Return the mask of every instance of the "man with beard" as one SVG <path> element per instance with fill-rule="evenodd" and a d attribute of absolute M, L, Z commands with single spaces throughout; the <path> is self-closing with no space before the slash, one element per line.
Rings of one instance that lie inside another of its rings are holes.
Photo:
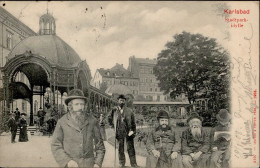
<path fill-rule="evenodd" d="M 118 106 L 112 109 L 111 113 L 109 114 L 108 119 L 109 125 L 115 129 L 115 135 L 119 145 L 119 161 L 120 167 L 124 167 L 126 161 L 124 151 L 124 143 L 126 139 L 126 141 L 128 154 L 130 159 L 130 163 L 132 167 L 138 167 L 136 162 L 136 158 L 134 144 L 134 139 L 136 132 L 136 127 L 135 118 L 132 110 L 129 108 L 125 106 L 126 97 L 123 95 L 119 95 L 118 100 Z"/>
<path fill-rule="evenodd" d="M 68 96 L 65 100 L 65 103 L 68 107 L 69 112 L 62 117 L 62 118 L 58 120 L 53 136 L 51 147 L 53 155 L 60 167 L 88 167 L 98 166 L 101 168 L 105 153 L 105 149 L 104 145 L 103 140 L 100 133 L 99 124 L 95 118 L 89 114 L 86 114 L 85 107 L 87 99 L 83 94 L 81 90 L 75 89 L 70 91 Z M 94 155 L 94 150 L 96 155 Z"/>
<path fill-rule="evenodd" d="M 231 123 L 231 116 L 226 109 L 221 109 L 217 115 L 216 116 L 216 117 L 218 121 L 218 125 L 212 129 L 211 134 L 211 147 L 212 153 L 210 163 L 210 168 L 216 168 L 220 167 L 227 168 L 229 167 L 230 154 L 231 150 L 230 147 L 231 137 L 230 132 L 231 126 L 230 121 Z"/>
<path fill-rule="evenodd" d="M 175 132 L 173 130 L 169 125 L 169 116 L 167 112 L 163 110 L 161 110 L 158 114 L 157 119 L 159 123 L 159 125 L 156 129 L 149 133 L 147 140 L 146 148 L 149 154 L 147 158 L 146 165 L 147 168 L 153 168 L 157 167 L 164 168 L 171 168 L 169 167 L 181 168 L 183 167 L 182 162 L 181 155 L 177 153 L 180 152 L 180 145 L 176 140 Z"/>
<path fill-rule="evenodd" d="M 203 119 L 197 114 L 199 113 L 191 113 L 188 119 L 187 120 L 188 125 L 189 123 L 189 128 L 185 130 L 182 134 L 181 145 L 181 149 L 183 160 L 183 164 L 185 168 L 194 168 L 192 167 L 206 168 L 207 166 L 207 160 L 209 159 L 210 155 L 208 154 L 210 146 L 209 141 L 209 135 L 203 127 L 202 129 L 202 121 Z"/>

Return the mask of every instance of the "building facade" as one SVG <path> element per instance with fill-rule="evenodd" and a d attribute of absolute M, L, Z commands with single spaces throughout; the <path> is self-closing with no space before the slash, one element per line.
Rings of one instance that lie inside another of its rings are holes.
<path fill-rule="evenodd" d="M 0 7 L 0 57 L 0 68 L 3 68 L 8 60 L 8 55 L 17 44 L 28 37 L 37 35 L 37 33 L 35 32 L 23 23 L 20 21 L 6 10 L 4 8 Z M 23 111 L 27 111 L 29 109 L 29 105 L 27 101 L 23 100 L 18 100 L 14 102 L 15 108 L 18 108 Z M 27 85 L 29 85 L 29 81 L 26 76 L 22 73 L 18 73 L 16 77 L 15 81 L 20 81 L 26 84 Z M 3 88 L 3 75 L 1 71 L 0 72 L 0 88 Z M 0 104 L 1 108 L 0 109 L 2 109 L 3 104 L 2 100 Z"/>
<path fill-rule="evenodd" d="M 165 101 L 170 101 L 169 95 L 164 95 L 159 86 L 158 87 L 159 82 L 153 72 L 153 69 L 157 62 L 156 59 L 142 58 L 135 58 L 135 56 L 131 56 L 129 59 L 129 65 L 127 70 L 121 65 L 117 63 L 115 66 L 110 69 L 105 69 L 101 68 L 97 70 L 92 80 L 91 84 L 95 87 L 102 90 L 102 86 L 108 88 L 114 85 L 122 84 L 129 87 L 132 91 L 132 93 L 136 101 L 156 101 L 160 102 Z"/>
<path fill-rule="evenodd" d="M 137 97 L 139 93 L 139 80 L 138 78 L 133 76 L 133 74 L 124 68 L 123 65 L 117 64 L 115 66 L 110 69 L 105 69 L 101 68 L 97 70 L 92 81 L 92 85 L 95 87 L 104 91 L 108 88 L 114 85 L 118 85 L 121 84 L 126 86 L 130 88 L 132 93 L 134 97 Z"/>
<path fill-rule="evenodd" d="M 157 60 L 156 59 L 142 58 L 136 58 L 135 56 L 131 56 L 129 59 L 129 65 L 128 69 L 133 75 L 134 76 L 139 78 L 139 95 L 137 100 L 144 101 L 168 101 L 169 97 L 168 95 L 164 95 L 159 86 L 158 87 L 159 82 L 153 72 L 153 69 L 157 62 Z"/>

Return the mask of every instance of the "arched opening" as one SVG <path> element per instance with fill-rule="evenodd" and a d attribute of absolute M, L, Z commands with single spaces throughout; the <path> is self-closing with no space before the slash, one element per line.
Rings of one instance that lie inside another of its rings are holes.
<path fill-rule="evenodd" d="M 44 89 L 50 85 L 48 81 L 48 75 L 46 70 L 41 66 L 37 64 L 33 63 L 26 63 L 19 66 L 14 70 L 11 72 L 10 77 L 8 89 L 9 89 L 7 98 L 9 103 L 8 104 L 10 108 L 10 111 L 14 111 L 17 108 L 22 112 L 27 114 L 27 116 L 29 120 L 30 125 L 34 125 L 34 119 L 35 111 L 39 110 L 40 108 L 44 107 Z M 37 102 L 37 106 L 35 106 L 35 102 Z"/>

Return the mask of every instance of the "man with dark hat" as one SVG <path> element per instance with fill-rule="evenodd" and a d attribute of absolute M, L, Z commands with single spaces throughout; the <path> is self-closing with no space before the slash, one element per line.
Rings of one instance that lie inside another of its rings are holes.
<path fill-rule="evenodd" d="M 15 119 L 16 114 L 15 113 L 11 113 L 11 117 L 8 121 L 8 127 L 10 128 L 11 134 L 11 143 L 15 143 L 15 139 L 17 131 L 17 123 Z"/>
<path fill-rule="evenodd" d="M 202 127 L 202 123 L 203 119 L 196 112 L 190 114 L 189 119 L 188 117 L 187 122 L 189 126 L 182 134 L 181 143 L 181 151 L 183 160 L 183 164 L 185 168 L 191 168 L 195 167 L 206 168 L 207 166 L 207 162 L 210 156 L 208 153 L 210 148 L 210 142 L 209 133 L 203 128 Z"/>
<path fill-rule="evenodd" d="M 59 119 L 56 126 L 53 136 L 51 147 L 53 155 L 60 167 L 92 167 L 97 166 L 101 167 L 102 165 L 105 153 L 105 149 L 103 141 L 100 132 L 99 124 L 95 118 L 89 114 L 86 113 L 86 108 L 85 107 L 87 99 L 84 95 L 82 91 L 78 89 L 74 89 L 69 92 L 68 97 L 65 99 L 65 103 L 68 107 L 69 112 Z"/>
<path fill-rule="evenodd" d="M 126 97 L 123 95 L 119 95 L 118 100 L 118 106 L 112 109 L 111 113 L 108 116 L 108 121 L 111 127 L 115 129 L 116 138 L 119 144 L 119 161 L 120 167 L 124 167 L 126 161 L 124 151 L 124 143 L 126 139 L 126 141 L 128 154 L 130 159 L 130 163 L 132 167 L 137 167 L 136 157 L 134 145 L 134 139 L 136 132 L 136 127 L 135 118 L 132 110 L 129 108 L 125 106 Z"/>
<path fill-rule="evenodd" d="M 229 167 L 230 153 L 231 152 L 230 147 L 231 137 L 230 133 L 231 125 L 231 116 L 226 109 L 221 109 L 217 115 L 216 116 L 216 117 L 218 121 L 218 125 L 211 130 L 211 149 L 212 153 L 210 161 L 210 168 L 218 168 L 220 167 L 227 168 Z"/>
<path fill-rule="evenodd" d="M 20 116 L 20 112 L 18 108 L 17 107 L 15 112 L 14 110 L 15 118 L 16 122 L 19 122 Z"/>
<path fill-rule="evenodd" d="M 157 119 L 159 123 L 159 126 L 154 130 L 148 134 L 148 140 L 147 138 L 146 148 L 148 152 L 149 156 L 147 157 L 146 166 L 148 168 L 153 168 L 157 167 L 164 168 L 168 168 L 172 167 L 181 168 L 183 168 L 181 155 L 179 154 L 180 150 L 180 144 L 176 141 L 175 132 L 169 125 L 169 116 L 167 112 L 163 110 L 161 110 L 158 114 Z"/>

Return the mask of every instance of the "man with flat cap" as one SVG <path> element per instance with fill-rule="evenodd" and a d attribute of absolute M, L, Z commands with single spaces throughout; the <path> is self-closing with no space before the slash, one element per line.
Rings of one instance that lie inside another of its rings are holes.
<path fill-rule="evenodd" d="M 65 104 L 68 106 L 69 112 L 59 119 L 56 126 L 53 136 L 51 147 L 53 155 L 60 167 L 92 167 L 96 166 L 101 167 L 102 165 L 105 153 L 105 149 L 103 141 L 100 132 L 99 124 L 95 118 L 89 114 L 86 114 L 85 107 L 87 99 L 84 95 L 82 91 L 78 89 L 74 89 L 69 92 L 68 96 L 65 100 Z"/>
<path fill-rule="evenodd" d="M 209 159 L 210 155 L 208 154 L 210 147 L 210 138 L 209 134 L 202 126 L 202 121 L 203 121 L 202 117 L 200 117 L 198 113 L 192 112 L 187 120 L 187 122 L 189 126 L 185 131 L 183 131 L 181 139 L 181 151 L 183 160 L 183 164 L 184 168 L 194 168 L 192 167 L 199 168 L 204 168 L 208 167 L 207 163 Z"/>
<path fill-rule="evenodd" d="M 118 100 L 118 106 L 112 109 L 111 113 L 109 114 L 108 119 L 109 125 L 115 129 L 115 135 L 119 145 L 119 161 L 120 167 L 124 167 L 125 165 L 126 160 L 124 152 L 124 143 L 126 139 L 126 141 L 128 154 L 129 155 L 131 167 L 137 167 L 136 157 L 134 145 L 134 139 L 136 132 L 136 125 L 133 110 L 125 106 L 126 97 L 123 95 L 119 95 Z"/>

